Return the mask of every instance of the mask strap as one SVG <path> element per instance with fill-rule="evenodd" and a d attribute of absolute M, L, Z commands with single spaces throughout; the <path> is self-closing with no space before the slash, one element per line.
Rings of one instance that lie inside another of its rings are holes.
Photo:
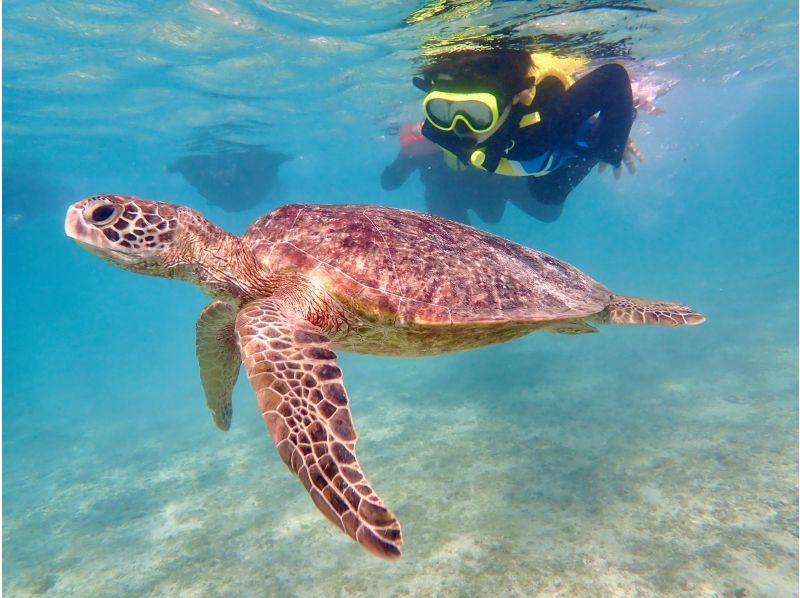
<path fill-rule="evenodd" d="M 431 82 L 422 77 L 416 76 L 412 78 L 412 84 L 417 88 L 422 91 L 427 93 L 431 89 L 432 85 Z"/>

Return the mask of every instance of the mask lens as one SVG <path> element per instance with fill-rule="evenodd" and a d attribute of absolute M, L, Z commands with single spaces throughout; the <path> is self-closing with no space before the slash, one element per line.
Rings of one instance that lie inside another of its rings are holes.
<path fill-rule="evenodd" d="M 492 110 L 481 101 L 465 101 L 457 102 L 456 108 L 456 112 L 462 113 L 473 128 L 477 130 L 485 130 L 491 127 L 494 121 Z"/>
<path fill-rule="evenodd" d="M 427 103 L 426 107 L 427 115 L 429 118 L 435 125 L 443 127 L 448 127 L 451 125 L 456 112 L 453 103 L 447 100 L 441 99 L 433 99 Z"/>

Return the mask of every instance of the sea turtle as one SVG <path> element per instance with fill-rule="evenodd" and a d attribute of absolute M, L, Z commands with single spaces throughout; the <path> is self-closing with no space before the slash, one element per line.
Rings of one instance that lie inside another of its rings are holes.
<path fill-rule="evenodd" d="M 241 237 L 225 232 L 188 207 L 117 195 L 96 195 L 69 206 L 65 224 L 66 234 L 96 255 L 129 271 L 189 281 L 214 299 L 197 320 L 196 349 L 204 395 L 218 427 L 227 431 L 231 418 L 231 393 L 242 362 L 255 392 L 265 423 L 284 463 L 298 475 L 320 512 L 372 553 L 385 558 L 399 557 L 402 540 L 399 522 L 367 482 L 355 454 L 356 435 L 341 372 L 333 349 L 379 355 L 424 356 L 476 348 L 517 338 L 539 329 L 568 334 L 596 332 L 593 323 L 678 325 L 703 323 L 704 317 L 684 305 L 616 295 L 569 264 L 545 254 L 466 225 L 418 212 L 366 205 L 283 205 L 255 221 Z"/>

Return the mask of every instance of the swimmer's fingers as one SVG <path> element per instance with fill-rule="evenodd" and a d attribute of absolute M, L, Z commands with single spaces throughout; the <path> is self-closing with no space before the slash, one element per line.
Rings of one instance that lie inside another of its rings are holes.
<path fill-rule="evenodd" d="M 628 171 L 631 175 L 635 174 L 636 170 L 636 164 L 634 159 L 634 155 L 626 151 L 623 155 L 622 160 L 626 167 Z M 615 170 L 621 171 L 621 167 L 617 167 Z"/>
<path fill-rule="evenodd" d="M 645 157 L 643 153 L 635 144 L 631 138 L 629 138 L 624 149 L 622 157 L 622 162 L 630 174 L 635 174 L 637 169 L 636 162 L 645 163 Z M 622 172 L 621 164 L 614 166 L 613 171 L 614 177 L 617 181 L 621 178 Z M 598 165 L 598 173 L 603 174 L 607 169 L 608 163 L 600 161 Z"/>
<path fill-rule="evenodd" d="M 646 160 L 644 153 L 637 147 L 631 138 L 629 138 L 626 147 L 625 154 L 629 154 L 636 158 L 640 163 L 644 163 Z"/>
<path fill-rule="evenodd" d="M 613 175 L 615 180 L 619 180 L 622 174 L 622 170 L 621 165 L 617 165 L 613 167 Z M 605 173 L 610 163 L 603 162 L 599 162 L 598 167 L 598 172 L 601 174 Z M 631 172 L 635 172 L 635 168 L 631 171 Z M 630 171 L 630 167 L 628 164 L 628 168 Z"/>
<path fill-rule="evenodd" d="M 622 161 L 630 174 L 635 174 L 636 170 L 636 161 L 643 164 L 645 160 L 644 154 L 640 151 L 631 138 L 629 138 L 622 156 Z"/>

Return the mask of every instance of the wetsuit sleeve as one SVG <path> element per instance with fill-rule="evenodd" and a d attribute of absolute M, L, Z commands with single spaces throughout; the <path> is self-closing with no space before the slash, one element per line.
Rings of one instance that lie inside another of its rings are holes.
<path fill-rule="evenodd" d="M 527 177 L 528 188 L 531 197 L 536 203 L 554 206 L 563 204 L 569 194 L 588 174 L 597 163 L 597 159 L 582 156 L 571 159 L 564 165 L 544 177 Z M 524 206 L 523 210 L 528 211 Z"/>
<path fill-rule="evenodd" d="M 381 176 L 381 187 L 385 190 L 394 190 L 402 186 L 412 172 L 420 166 L 415 158 L 407 156 L 400 152 L 393 162 L 385 167 Z"/>
<path fill-rule="evenodd" d="M 547 130 L 547 137 L 568 142 L 573 141 L 581 124 L 597 113 L 597 121 L 594 125 L 589 146 L 592 155 L 598 159 L 616 166 L 620 164 L 635 114 L 629 76 L 624 67 L 618 64 L 607 64 L 596 69 L 580 79 L 554 101 L 542 109 L 542 122 Z"/>

